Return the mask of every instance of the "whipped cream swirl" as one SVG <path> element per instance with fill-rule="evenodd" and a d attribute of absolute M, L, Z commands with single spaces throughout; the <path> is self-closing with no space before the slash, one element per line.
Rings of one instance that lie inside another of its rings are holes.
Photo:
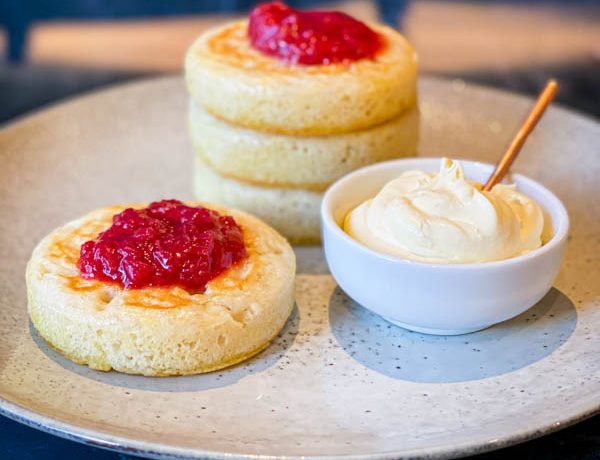
<path fill-rule="evenodd" d="M 465 179 L 460 163 L 443 158 L 439 173 L 428 173 L 421 171 L 408 171 L 386 184 L 375 197 L 364 202 L 347 215 L 344 224 L 344 229 L 351 237 L 370 248 L 388 254 L 417 261 L 437 263 L 474 263 L 501 260 L 520 255 L 540 247 L 544 221 L 542 210 L 534 200 L 518 192 L 514 185 L 497 184 L 491 191 L 482 191 L 479 183 Z"/>

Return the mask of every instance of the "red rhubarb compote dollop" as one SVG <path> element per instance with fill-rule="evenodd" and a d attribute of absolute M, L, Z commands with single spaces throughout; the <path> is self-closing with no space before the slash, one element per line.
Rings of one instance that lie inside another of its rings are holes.
<path fill-rule="evenodd" d="M 188 206 L 177 200 L 164 200 L 151 203 L 148 207 L 141 209 L 129 208 L 113 216 L 112 225 L 93 240 L 85 242 L 81 247 L 78 267 L 83 278 L 117 283 L 126 288 L 141 288 L 153 286 L 179 286 L 190 292 L 203 292 L 208 282 L 246 257 L 242 228 L 236 223 L 234 218 L 200 206 L 196 207 Z"/>
<path fill-rule="evenodd" d="M 337 63 L 348 63 L 362 59 L 373 59 L 383 46 L 384 40 L 380 35 L 365 24 L 344 13 L 335 11 L 298 11 L 278 1 L 257 6 L 250 14 L 248 30 L 248 36 L 253 47 L 265 54 L 275 57 L 288 64 L 315 65 L 323 65 Z"/>

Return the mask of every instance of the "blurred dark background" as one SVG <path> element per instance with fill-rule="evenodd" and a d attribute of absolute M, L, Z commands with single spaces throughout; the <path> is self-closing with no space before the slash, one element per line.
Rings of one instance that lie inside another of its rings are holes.
<path fill-rule="evenodd" d="M 96 88 L 135 78 L 180 71 L 184 52 L 191 41 L 206 28 L 244 14 L 257 2 L 246 0 L 0 0 L 0 124 L 56 100 Z M 442 75 L 457 80 L 478 82 L 528 94 L 536 94 L 548 78 L 557 77 L 561 84 L 559 102 L 595 117 L 600 117 L 600 0 L 552 1 L 485 0 L 471 1 L 437 0 L 343 0 L 339 1 L 289 1 L 296 6 L 343 10 L 361 19 L 383 21 L 401 30 L 414 44 L 418 52 L 422 74 Z M 514 458 L 542 460 L 600 460 L 600 419 L 596 417 L 574 427 L 529 443 L 475 458 L 483 460 Z M 79 445 L 30 429 L 0 416 L 0 459 L 62 459 L 69 458 L 124 459 L 128 456 Z"/>
<path fill-rule="evenodd" d="M 245 13 L 257 2 L 249 0 L 0 0 L 0 56 L 4 55 L 0 68 L 0 123 L 45 104 L 86 90 L 139 77 L 180 71 L 184 51 L 191 40 L 208 27 Z M 361 19 L 383 21 L 402 30 L 417 48 L 422 72 L 482 83 L 530 94 L 536 93 L 548 77 L 555 75 L 563 85 L 558 101 L 596 117 L 600 117 L 600 0 L 555 1 L 493 0 L 465 1 L 441 0 L 342 0 L 338 1 L 290 0 L 296 6 L 343 10 Z"/>

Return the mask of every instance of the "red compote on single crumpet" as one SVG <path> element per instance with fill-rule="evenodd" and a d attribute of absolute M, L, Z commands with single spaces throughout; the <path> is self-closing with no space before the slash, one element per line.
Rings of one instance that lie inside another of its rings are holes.
<path fill-rule="evenodd" d="M 383 46 L 384 40 L 380 35 L 365 24 L 342 12 L 299 11 L 279 2 L 273 2 L 260 5 L 253 10 L 249 18 L 248 34 L 253 47 L 266 54 L 277 58 L 289 64 L 316 65 L 353 62 L 362 59 L 373 59 Z"/>
<path fill-rule="evenodd" d="M 94 210 L 57 228 L 44 237 L 33 250 L 26 272 L 28 314 L 34 327 L 53 348 L 75 363 L 87 365 L 93 369 L 151 376 L 184 375 L 215 371 L 247 359 L 263 350 L 281 331 L 294 306 L 295 254 L 287 241 L 273 229 L 259 219 L 234 209 L 211 204 L 187 204 L 174 200 L 166 200 L 148 204 L 110 205 Z"/>
<path fill-rule="evenodd" d="M 216 277 L 232 265 L 246 257 L 242 229 L 231 216 L 225 216 L 204 207 L 191 207 L 175 200 L 162 200 L 142 209 L 129 208 L 114 216 L 110 227 L 95 239 L 81 245 L 78 267 L 83 278 L 117 282 L 126 288 L 142 288 L 150 286 L 179 286 L 191 292 L 203 292 L 208 281 Z"/>

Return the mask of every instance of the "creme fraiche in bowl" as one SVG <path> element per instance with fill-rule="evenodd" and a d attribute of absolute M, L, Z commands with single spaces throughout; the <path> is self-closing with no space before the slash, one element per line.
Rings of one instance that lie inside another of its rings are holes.
<path fill-rule="evenodd" d="M 414 158 L 385 162 L 360 169 L 338 180 L 325 193 L 321 209 L 324 252 L 331 272 L 342 289 L 358 303 L 400 326 L 419 332 L 444 335 L 462 334 L 482 329 L 516 316 L 534 305 L 549 291 L 561 265 L 569 226 L 567 212 L 558 198 L 541 184 L 518 174 L 511 175 L 511 185 L 499 184 L 489 192 L 481 192 L 481 185 L 493 171 L 493 166 L 471 161 L 454 161 L 443 158 Z"/>

